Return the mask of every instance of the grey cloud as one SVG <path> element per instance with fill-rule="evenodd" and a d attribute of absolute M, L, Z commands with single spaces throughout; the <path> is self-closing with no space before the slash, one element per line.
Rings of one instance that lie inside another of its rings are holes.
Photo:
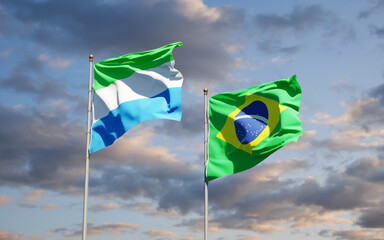
<path fill-rule="evenodd" d="M 84 134 L 80 133 L 86 130 L 73 122 L 68 121 L 64 114 L 52 115 L 36 111 L 28 113 L 22 109 L 15 109 L 0 105 L 0 123 L 7 127 L 0 129 L 0 162 L 3 167 L 0 170 L 0 179 L 1 185 L 14 186 L 29 186 L 33 188 L 42 188 L 64 193 L 77 195 L 82 193 L 83 189 L 84 159 L 85 143 Z M 96 196 L 113 196 L 123 199 L 133 199 L 142 196 L 159 202 L 159 208 L 174 208 L 183 213 L 187 213 L 195 208 L 202 194 L 198 192 L 200 187 L 199 177 L 189 163 L 164 161 L 156 166 L 156 159 L 145 159 L 145 155 L 135 154 L 130 161 L 123 162 L 119 159 L 114 159 L 113 155 L 106 154 L 104 159 L 93 157 L 91 162 L 90 193 Z M 153 164 L 146 164 L 150 160 Z"/>
<path fill-rule="evenodd" d="M 368 157 L 353 163 L 346 169 L 346 173 L 351 176 L 353 176 L 365 181 L 370 182 L 377 183 L 384 182 L 384 165 L 381 160 L 374 158 Z"/>
<path fill-rule="evenodd" d="M 282 194 L 278 192 L 274 193 L 267 193 L 255 195 L 247 197 L 243 203 L 236 203 L 234 207 L 238 210 L 237 214 L 243 218 L 247 216 L 254 216 L 260 221 L 270 221 L 277 220 L 283 218 L 287 219 L 288 216 L 292 216 L 292 211 L 296 211 L 290 206 L 292 206 L 289 202 L 289 198 L 282 198 Z"/>
<path fill-rule="evenodd" d="M 52 189 L 58 191 L 65 191 L 71 189 L 72 186 L 77 186 L 77 180 L 70 175 L 74 173 L 76 168 L 81 169 L 78 153 L 82 151 L 83 145 L 78 137 L 79 128 L 76 124 L 67 122 L 60 118 L 47 115 L 43 115 L 38 113 L 32 114 L 24 111 L 1 106 L 1 120 L 6 128 L 2 128 L 0 132 L 0 159 L 2 167 L 0 170 L 0 178 L 2 185 L 18 186 L 18 185 Z M 81 179 L 81 174 L 77 176 Z"/>
<path fill-rule="evenodd" d="M 93 194 L 104 195 L 107 193 L 126 199 L 132 199 L 138 196 L 144 196 L 158 202 L 158 208 L 167 210 L 174 209 L 183 215 L 194 211 L 202 215 L 203 193 L 203 180 L 200 171 L 194 171 L 176 179 L 162 178 L 153 175 L 142 168 L 134 170 L 120 165 L 119 167 L 113 167 L 105 168 L 101 171 L 102 176 L 91 180 Z M 251 207 L 247 203 L 243 209 L 241 205 L 235 205 L 240 201 L 249 201 L 249 204 L 256 203 L 254 197 L 265 195 L 265 191 L 277 189 L 283 186 L 293 184 L 289 181 L 281 181 L 277 179 L 278 175 L 265 182 L 258 181 L 258 191 L 248 191 L 254 188 L 253 180 L 250 180 L 252 174 L 241 175 L 237 178 L 232 178 L 232 182 L 229 178 L 222 180 L 218 184 L 211 185 L 211 207 L 215 215 L 226 209 L 232 209 L 245 210 L 241 213 L 246 214 L 247 209 Z M 308 162 L 300 161 L 293 161 L 279 165 L 266 166 L 269 171 L 275 171 L 275 169 L 283 169 L 288 172 L 297 170 L 308 167 Z M 277 202 L 280 195 L 273 194 L 265 200 L 265 203 L 271 202 L 273 198 Z M 225 198 L 230 191 L 233 198 Z M 229 184 L 226 180 L 230 181 Z"/>
<path fill-rule="evenodd" d="M 304 45 L 302 44 L 298 44 L 291 46 L 284 46 L 284 44 L 280 38 L 270 37 L 270 38 L 267 36 L 258 41 L 257 45 L 260 50 L 267 53 L 273 53 L 280 52 L 284 54 L 290 55 L 298 53 L 299 51 L 303 49 Z"/>
<path fill-rule="evenodd" d="M 336 14 L 321 5 L 315 4 L 310 5 L 299 5 L 294 8 L 291 13 L 284 15 L 285 16 L 274 14 L 258 14 L 254 16 L 252 22 L 259 35 L 257 42 L 259 50 L 268 53 L 274 53 L 279 52 L 287 54 L 293 54 L 299 52 L 305 45 L 305 36 L 319 28 L 322 30 L 323 37 L 332 37 L 339 36 L 341 41 L 353 39 L 355 35 L 353 27 L 345 23 L 336 16 Z M 284 40 L 287 36 L 296 38 L 298 43 L 293 46 L 283 46 L 286 44 Z"/>
<path fill-rule="evenodd" d="M 280 179 L 282 173 L 291 173 L 294 171 L 300 171 L 309 167 L 309 162 L 296 160 L 272 164 L 266 163 L 250 171 L 216 180 L 210 183 L 210 214 L 215 217 L 211 221 L 222 228 L 251 230 L 261 232 L 272 232 L 278 229 L 273 226 L 274 222 L 278 222 L 282 219 L 289 219 L 300 210 L 293 205 L 293 194 L 284 189 L 295 186 L 293 181 Z M 267 224 L 260 228 L 256 227 L 259 224 Z M 231 198 L 226 197 L 231 194 Z M 269 227 L 264 226 L 269 225 Z"/>
<path fill-rule="evenodd" d="M 378 86 L 377 87 L 370 90 L 369 95 L 375 98 L 379 98 L 380 102 L 380 103 L 384 104 L 384 84 L 382 84 Z"/>
<path fill-rule="evenodd" d="M 244 21 L 245 10 L 231 7 L 224 7 L 217 10 L 220 15 L 215 21 L 202 17 L 186 17 L 178 9 L 187 7 L 183 1 L 169 0 L 160 1 L 155 3 L 150 1 L 126 1 L 118 4 L 101 1 L 51 1 L 35 2 L 22 0 L 20 1 L 4 1 L 3 5 L 22 23 L 30 28 L 28 39 L 32 40 L 38 44 L 63 54 L 80 54 L 87 55 L 92 52 L 97 59 L 120 55 L 135 51 L 146 50 L 162 46 L 171 42 L 182 41 L 184 46 L 175 50 L 176 68 L 182 71 L 185 78 L 197 81 L 205 81 L 220 82 L 228 80 L 228 75 L 233 65 L 233 59 L 226 51 L 224 47 L 228 35 L 239 29 Z M 76 3 L 76 8 L 71 7 Z"/>
<path fill-rule="evenodd" d="M 307 169 L 311 166 L 309 161 L 301 160 L 289 160 L 276 163 L 270 163 L 264 162 L 249 170 L 244 172 L 226 177 L 222 179 L 215 180 L 210 183 L 212 195 L 211 199 L 215 202 L 217 209 L 226 208 L 224 209 L 232 208 L 234 204 L 241 202 L 251 195 L 262 195 L 266 192 L 273 192 L 277 189 L 281 189 L 295 183 L 288 179 L 289 180 L 281 178 L 281 174 L 302 171 Z M 228 192 L 230 192 L 232 196 L 231 198 L 227 198 Z M 255 184 L 257 184 L 257 188 L 254 188 Z"/>
<path fill-rule="evenodd" d="M 90 194 L 96 196 L 114 196 L 119 199 L 130 200 L 136 199 L 139 197 L 145 197 L 157 203 L 157 209 L 164 210 L 175 210 L 183 215 L 192 212 L 197 212 L 201 213 L 203 201 L 203 180 L 197 176 L 195 172 L 190 174 L 192 176 L 181 177 L 177 179 L 158 178 L 149 174 L 144 170 L 140 168 L 133 168 L 120 164 L 117 166 L 108 166 L 97 170 L 98 174 L 92 175 L 89 181 L 90 187 Z"/>
<path fill-rule="evenodd" d="M 356 87 L 347 80 L 341 80 L 339 81 L 334 83 L 329 89 L 338 93 L 338 94 L 343 93 L 348 93 L 349 95 L 353 95 L 356 91 Z"/>
<path fill-rule="evenodd" d="M 9 151 L 20 144 L 23 149 L 32 149 L 36 147 L 43 147 L 48 149 L 57 145 L 63 147 L 73 144 L 68 141 L 67 143 L 68 138 L 75 136 L 81 128 L 81 126 L 72 123 L 65 119 L 65 113 L 60 113 L 63 115 L 52 115 L 35 110 L 28 111 L 22 107 L 11 107 L 0 105 L 1 113 L 0 123 L 7 127 L 0 128 L 0 147 L 7 148 Z M 77 142 L 77 137 L 72 140 Z"/>
<path fill-rule="evenodd" d="M 363 227 L 368 228 L 384 228 L 384 210 L 379 207 L 377 208 L 370 209 L 368 210 L 364 210 L 361 216 L 359 217 L 358 224 Z"/>
<path fill-rule="evenodd" d="M 296 204 L 317 205 L 329 210 L 342 210 L 353 209 L 369 205 L 371 203 L 371 199 L 366 196 L 372 195 L 369 186 L 358 180 L 335 174 L 327 179 L 326 185 L 322 187 L 315 181 L 307 181 L 297 189 L 295 202 Z"/>
<path fill-rule="evenodd" d="M 329 230 L 322 230 L 319 232 L 319 236 L 324 237 L 329 237 L 331 235 Z"/>
<path fill-rule="evenodd" d="M 162 184 L 166 184 L 166 181 L 158 181 L 158 179 L 149 177 L 144 175 L 140 169 L 133 169 L 126 166 L 120 166 L 108 166 L 98 170 L 100 172 L 100 176 L 91 176 L 90 181 L 90 190 L 91 194 L 102 195 L 107 193 L 125 199 L 133 199 L 141 195 L 151 198 L 156 198 L 157 195 L 161 193 L 166 185 L 163 186 Z"/>
<path fill-rule="evenodd" d="M 349 108 L 347 114 L 348 117 L 351 122 L 364 125 L 373 124 L 378 124 L 384 122 L 384 109 L 381 104 L 379 98 L 375 99 L 376 98 L 370 98 L 372 99 L 367 99 L 352 105 Z"/>
<path fill-rule="evenodd" d="M 141 150 L 137 152 L 129 149 L 127 155 L 117 157 L 107 151 L 103 151 L 92 159 L 92 166 L 96 172 L 90 179 L 90 194 L 102 197 L 108 195 L 112 195 L 120 199 L 136 199 L 139 197 L 145 197 L 152 200 L 159 210 L 175 210 L 180 213 L 185 214 L 192 212 L 198 211 L 201 201 L 203 195 L 202 190 L 202 168 L 195 169 L 191 163 L 183 161 L 173 161 L 153 158 L 152 155 L 140 154 Z M 151 151 L 151 148 L 146 147 L 147 151 Z M 119 146 L 114 146 L 116 151 Z"/>
<path fill-rule="evenodd" d="M 362 227 L 371 228 L 380 228 L 384 226 L 384 219 L 382 216 L 381 210 L 377 209 L 378 204 L 384 201 L 383 197 L 377 194 L 378 189 L 381 187 L 381 183 L 384 179 L 384 166 L 379 159 L 369 158 L 362 158 L 348 165 L 344 172 L 335 173 L 331 173 L 327 179 L 325 185 L 321 186 L 314 180 L 307 181 L 294 191 L 294 195 L 298 197 L 293 201 L 299 205 L 304 204 L 321 206 L 325 211 L 342 210 L 363 210 L 356 223 Z"/>
<path fill-rule="evenodd" d="M 366 124 L 372 123 L 377 124 L 384 122 L 384 108 L 382 104 L 384 103 L 384 84 L 383 84 L 371 89 L 368 93 L 368 98 L 364 99 L 361 101 L 351 105 L 348 110 L 347 114 L 351 120 L 356 119 L 360 122 L 364 122 Z"/>
<path fill-rule="evenodd" d="M 96 153 L 92 157 L 93 168 L 109 171 L 109 167 L 113 168 L 120 166 L 128 171 L 135 171 L 136 173 L 148 178 L 157 179 L 161 181 L 182 179 L 186 181 L 194 177 L 195 168 L 193 160 L 187 159 L 177 156 L 166 148 L 161 146 L 150 146 L 151 136 L 145 136 L 145 130 L 138 133 L 138 137 L 133 135 L 131 139 L 123 137 L 115 142 L 113 146 Z"/>
<path fill-rule="evenodd" d="M 264 31 L 275 33 L 283 34 L 286 32 L 299 32 L 311 30 L 315 27 L 321 26 L 325 23 L 329 24 L 330 18 L 335 18 L 320 5 L 310 5 L 308 6 L 298 6 L 289 14 L 284 17 L 278 15 L 272 14 L 259 14 L 254 17 L 254 22 L 255 26 Z"/>
<path fill-rule="evenodd" d="M 344 124 L 353 124 L 361 127 L 363 131 L 369 131 L 371 127 L 377 125 L 375 124 L 380 124 L 384 122 L 384 109 L 383 105 L 384 101 L 384 84 L 382 84 L 369 90 L 367 96 L 360 100 L 350 103 L 346 114 L 340 117 L 338 121 L 342 120 Z"/>
<path fill-rule="evenodd" d="M 376 36 L 380 38 L 384 38 L 384 27 L 380 27 L 372 26 L 371 29 L 371 33 Z"/>
<path fill-rule="evenodd" d="M 306 208 L 317 208 L 313 216 L 324 214 L 328 211 L 366 209 L 372 208 L 382 198 L 376 194 L 375 185 L 380 179 L 383 168 L 367 160 L 361 159 L 347 167 L 345 172 L 330 174 L 323 185 L 312 179 L 300 184 L 292 180 L 283 178 L 281 174 L 305 170 L 311 166 L 308 161 L 286 161 L 278 163 L 263 163 L 258 167 L 244 173 L 213 181 L 210 186 L 212 196 L 210 200 L 212 215 L 217 223 L 226 228 L 241 228 L 253 226 L 254 222 L 269 224 L 283 220 L 302 222 Z M 2 167 L 0 171 L 0 183 L 13 186 L 28 186 L 75 194 L 81 193 L 83 186 L 83 165 L 84 145 L 80 127 L 70 122 L 63 117 L 59 118 L 36 112 L 34 114 L 2 106 L 0 119 L 7 128 L 0 129 L 0 159 Z M 172 174 L 167 176 L 169 164 L 156 168 L 130 160 L 123 162 L 106 154 L 103 166 L 98 158 L 91 163 L 90 194 L 97 196 L 112 196 L 122 199 L 135 199 L 139 197 L 146 197 L 158 204 L 158 209 L 174 209 L 183 214 L 193 212 L 201 214 L 203 199 L 203 181 L 200 169 L 185 171 L 182 175 Z M 360 222 L 369 222 L 367 212 Z M 274 229 L 257 229 L 257 231 L 274 231 Z M 176 166 L 188 168 L 189 164 Z M 250 218 L 253 213 L 259 217 Z M 366 170 L 373 173 L 367 175 Z M 229 193 L 232 197 L 227 199 Z M 296 220 L 291 218 L 296 215 Z"/>
<path fill-rule="evenodd" d="M 303 47 L 302 45 L 295 45 L 287 47 L 282 47 L 280 50 L 281 52 L 289 54 L 294 54 L 300 51 Z"/>
<path fill-rule="evenodd" d="M 358 18 L 360 19 L 369 17 L 373 14 L 381 10 L 379 9 L 383 7 L 384 7 L 384 1 L 382 0 L 376 0 L 374 6 L 368 8 L 362 11 L 358 14 Z"/>
<path fill-rule="evenodd" d="M 170 121 L 164 121 L 164 123 L 159 130 L 168 135 L 180 137 L 190 138 L 191 135 L 202 134 L 204 130 L 204 110 L 203 103 L 196 105 L 197 103 L 191 105 L 183 104 L 183 111 L 182 118 L 180 122 Z"/>
<path fill-rule="evenodd" d="M 203 178 L 199 178 L 195 173 L 195 179 L 187 181 L 183 181 L 183 184 L 169 182 L 167 186 L 165 187 L 164 192 L 161 196 L 158 203 L 159 208 L 164 209 L 177 209 L 180 213 L 185 214 L 192 211 L 193 212 L 202 213 L 202 210 L 204 195 Z"/>
<path fill-rule="evenodd" d="M 0 86 L 10 89 L 18 93 L 26 93 L 36 97 L 40 101 L 55 98 L 55 99 L 62 98 L 67 98 L 71 95 L 66 92 L 65 88 L 59 79 L 56 79 L 50 75 L 45 73 L 46 69 L 46 64 L 33 53 L 25 53 L 25 55 L 19 64 L 10 72 L 9 76 L 0 77 Z M 20 66 L 23 66 L 22 71 L 20 70 Z"/>
<path fill-rule="evenodd" d="M 333 137 L 331 137 L 324 140 L 313 140 L 311 144 L 319 148 L 323 148 L 333 152 L 340 151 L 359 151 L 364 150 L 364 147 L 361 146 L 357 144 L 348 142 L 341 142 L 334 139 L 331 138 Z"/>
<path fill-rule="evenodd" d="M 69 94 L 65 92 L 64 87 L 60 83 L 60 82 L 54 79 L 50 76 L 44 75 L 44 74 L 34 77 L 27 75 L 22 72 L 14 70 L 11 75 L 0 80 L 0 84 L 5 88 L 11 89 L 19 93 L 25 93 L 33 95 L 31 96 L 36 96 L 39 101 L 43 100 L 55 98 L 64 98 L 69 96 Z"/>
<path fill-rule="evenodd" d="M 368 171 L 372 170 L 374 164 L 370 163 L 367 159 L 360 159 L 348 166 L 345 171 L 337 172 L 330 172 L 323 185 L 313 178 L 309 178 L 301 184 L 295 182 L 283 181 L 278 181 L 267 188 L 263 188 L 263 182 L 259 180 L 257 183 L 257 190 L 250 191 L 245 190 L 246 194 L 241 194 L 238 189 L 244 188 L 248 188 L 245 178 L 252 184 L 251 175 L 244 177 L 244 181 L 232 181 L 229 189 L 225 190 L 226 194 L 223 194 L 216 198 L 217 193 L 212 193 L 211 204 L 211 213 L 214 217 L 213 221 L 223 228 L 240 229 L 250 229 L 261 232 L 278 231 L 272 226 L 281 222 L 290 222 L 299 228 L 301 224 L 312 223 L 322 218 L 320 216 L 325 215 L 330 212 L 344 210 L 357 213 L 362 209 L 366 209 L 361 216 L 357 223 L 365 227 L 371 226 L 376 218 L 381 222 L 377 215 L 372 214 L 378 203 L 384 200 L 382 197 L 377 195 L 377 189 L 381 187 L 379 182 L 371 182 L 364 177 L 356 173 L 355 169 L 360 167 L 362 172 Z M 230 192 L 234 199 L 232 202 L 225 202 L 217 198 L 224 198 Z M 381 172 L 384 168 L 376 165 L 376 172 Z M 265 226 L 271 226 L 271 228 L 257 228 L 256 225 Z M 308 214 L 308 208 L 311 208 L 311 214 Z M 221 187 L 216 185 L 211 188 Z M 226 211 L 226 209 L 231 209 L 231 211 Z"/>

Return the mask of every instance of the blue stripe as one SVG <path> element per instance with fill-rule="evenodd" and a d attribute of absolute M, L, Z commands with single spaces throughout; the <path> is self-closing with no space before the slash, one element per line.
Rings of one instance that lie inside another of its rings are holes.
<path fill-rule="evenodd" d="M 155 119 L 168 119 L 180 121 L 181 119 L 181 87 L 174 88 L 170 88 L 163 92 L 151 98 L 140 99 L 122 103 L 120 106 L 113 110 L 106 116 L 95 122 L 92 126 L 92 132 L 90 149 L 90 153 L 93 153 L 105 147 L 110 145 L 127 131 L 144 121 Z"/>

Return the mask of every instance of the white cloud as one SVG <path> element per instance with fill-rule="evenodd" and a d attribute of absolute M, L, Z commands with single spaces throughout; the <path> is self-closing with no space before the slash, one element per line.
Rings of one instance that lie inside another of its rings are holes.
<path fill-rule="evenodd" d="M 245 47 L 239 44 L 224 44 L 224 47 L 227 52 L 230 53 L 242 52 L 244 48 Z"/>
<path fill-rule="evenodd" d="M 251 63 L 250 63 L 248 59 L 244 58 L 242 58 L 238 57 L 234 59 L 235 63 L 234 62 L 235 68 L 240 69 L 254 69 L 254 68 Z"/>
<path fill-rule="evenodd" d="M 287 61 L 289 59 L 280 58 L 282 57 L 279 56 L 272 58 L 271 63 L 283 63 Z"/>

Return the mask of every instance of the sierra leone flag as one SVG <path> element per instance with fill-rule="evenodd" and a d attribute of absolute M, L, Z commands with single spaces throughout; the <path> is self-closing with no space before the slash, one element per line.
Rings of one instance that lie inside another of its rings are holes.
<path fill-rule="evenodd" d="M 181 41 L 148 51 L 133 53 L 105 60 L 95 64 L 94 69 L 94 79 L 93 88 L 95 93 L 93 99 L 93 121 L 91 137 L 90 153 L 93 153 L 105 147 L 110 145 L 127 131 L 142 122 L 147 120 L 158 119 L 164 119 L 181 120 L 181 88 L 183 81 L 183 77 L 179 71 L 174 68 L 174 60 L 172 54 L 174 48 L 182 45 Z"/>
<path fill-rule="evenodd" d="M 297 141 L 302 132 L 301 123 L 299 119 L 299 109 L 301 98 L 301 89 L 296 79 L 296 74 L 288 79 L 284 79 L 264 84 L 233 92 L 219 94 L 210 98 L 209 103 L 209 122 L 210 126 L 209 135 L 209 157 L 207 165 L 206 175 L 208 181 L 224 176 L 240 172 L 255 166 L 266 158 L 271 154 L 291 141 Z"/>

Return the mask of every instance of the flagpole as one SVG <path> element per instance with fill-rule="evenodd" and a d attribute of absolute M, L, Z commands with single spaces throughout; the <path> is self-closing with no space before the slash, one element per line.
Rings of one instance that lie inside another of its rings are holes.
<path fill-rule="evenodd" d="M 84 199 L 83 214 L 83 233 L 82 240 L 86 240 L 87 232 L 87 213 L 88 192 L 89 170 L 89 165 L 90 155 L 89 151 L 90 143 L 91 119 L 91 114 L 92 108 L 91 110 L 92 86 L 92 80 L 93 60 L 94 56 L 92 54 L 90 55 L 89 56 L 89 78 L 88 99 L 87 121 L 86 143 L 86 158 L 85 179 Z"/>
<path fill-rule="evenodd" d="M 204 219 L 204 240 L 208 240 L 208 183 L 206 175 L 207 159 L 207 146 L 208 140 L 207 136 L 208 130 L 208 120 L 207 103 L 207 99 L 208 89 L 204 87 L 203 93 L 204 91 L 204 116 L 205 114 L 204 121 L 204 186 L 205 192 L 204 197 L 205 195 L 204 208 L 204 214 L 205 212 Z"/>

